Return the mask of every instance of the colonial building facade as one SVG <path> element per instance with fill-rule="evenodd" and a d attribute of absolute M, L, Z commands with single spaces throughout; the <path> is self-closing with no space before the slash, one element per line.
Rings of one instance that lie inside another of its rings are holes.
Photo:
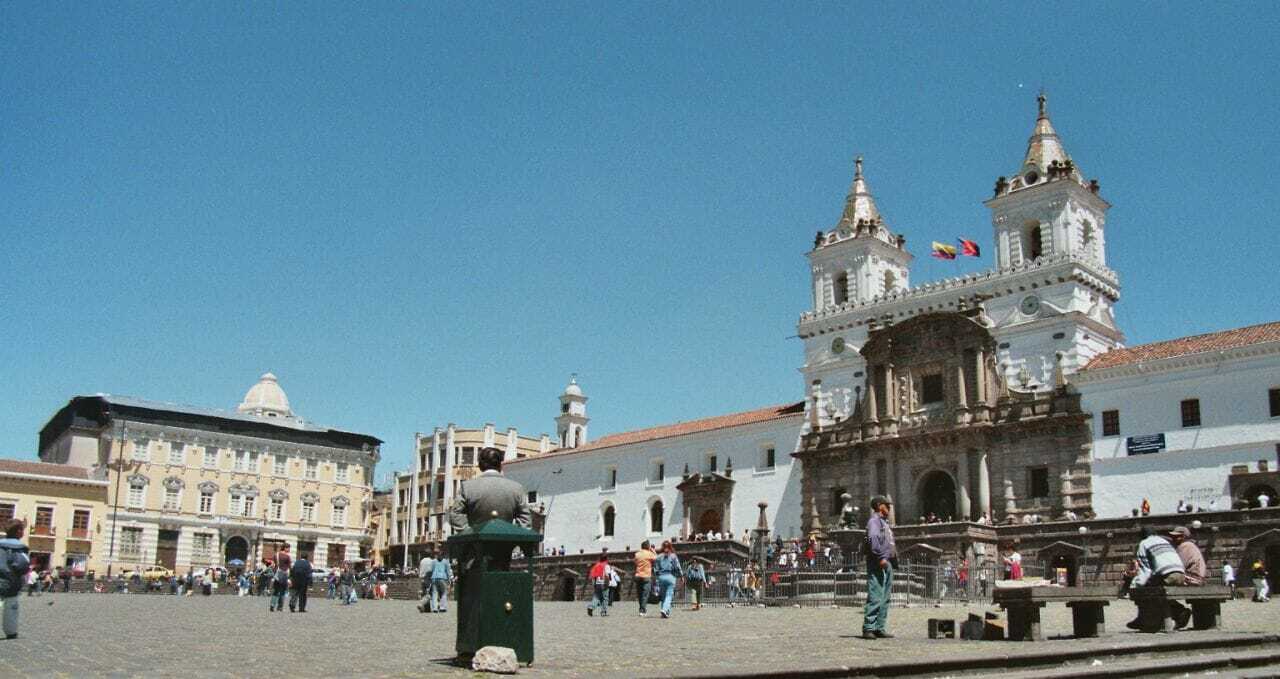
<path fill-rule="evenodd" d="M 14 519 L 23 520 L 27 526 L 26 541 L 30 550 L 33 567 L 38 571 L 66 568 L 78 575 L 101 571 L 104 542 L 102 528 L 106 523 L 107 481 L 91 476 L 91 470 L 79 466 L 19 460 L 0 459 L 0 526 L 4 526 Z"/>
<path fill-rule="evenodd" d="M 249 391 L 235 413 L 104 395 L 75 397 L 52 417 L 40 433 L 40 459 L 81 467 L 107 482 L 106 515 L 101 523 L 102 557 L 109 571 L 155 563 L 178 570 L 269 559 L 282 544 L 312 555 L 317 564 L 335 564 L 360 558 L 362 545 L 370 543 L 365 529 L 372 496 L 372 478 L 382 442 L 375 437 L 315 426 L 295 415 L 274 375 L 267 373 Z"/>
<path fill-rule="evenodd" d="M 1060 367 L 1056 372 L 1056 385 L 1048 390 L 1013 388 L 994 360 L 997 345 L 979 308 L 966 313 L 945 312 L 921 315 L 872 332 L 860 351 L 868 374 L 864 388 L 854 387 L 858 400 L 851 418 L 823 427 L 810 407 L 811 427 L 795 456 L 802 461 L 806 534 L 820 533 L 840 516 L 845 492 L 862 499 L 880 493 L 894 498 L 893 519 L 898 523 L 924 523 L 926 517 L 940 521 L 1018 521 L 1031 514 L 1047 519 L 1091 513 L 1090 430 L 1077 393 L 1066 384 Z"/>

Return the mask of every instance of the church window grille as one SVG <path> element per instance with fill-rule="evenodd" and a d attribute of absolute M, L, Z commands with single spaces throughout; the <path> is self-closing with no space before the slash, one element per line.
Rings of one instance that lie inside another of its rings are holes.
<path fill-rule="evenodd" d="M 1269 411 L 1271 417 L 1280 417 L 1280 388 L 1274 388 L 1269 390 Z"/>
<path fill-rule="evenodd" d="M 610 490 L 615 489 L 617 485 L 617 467 L 611 467 L 606 470 L 605 489 Z"/>
<path fill-rule="evenodd" d="M 564 413 L 568 413 L 570 408 L 570 404 L 566 402 L 561 405 L 561 412 Z"/>
<path fill-rule="evenodd" d="M 921 383 L 921 403 L 926 405 L 930 404 L 943 402 L 945 397 L 943 382 L 943 377 L 941 373 L 935 373 L 922 376 Z"/>
<path fill-rule="evenodd" d="M 706 464 L 708 473 L 714 473 L 718 471 L 718 460 L 716 454 L 709 454 L 706 458 Z"/>
<path fill-rule="evenodd" d="M 1118 436 L 1120 432 L 1120 422 L 1118 410 L 1109 410 L 1102 413 L 1102 418 L 1103 436 Z"/>
<path fill-rule="evenodd" d="M 662 501 L 658 500 L 653 503 L 650 508 L 650 524 L 649 528 L 651 533 L 661 533 L 663 529 L 664 519 L 664 507 Z"/>
<path fill-rule="evenodd" d="M 1028 469 L 1028 496 L 1032 498 L 1045 498 L 1049 497 L 1049 476 L 1047 467 L 1034 467 Z"/>
<path fill-rule="evenodd" d="M 1198 399 L 1186 399 L 1181 402 L 1180 406 L 1182 427 L 1195 427 L 1201 425 L 1201 419 L 1200 404 Z"/>
<path fill-rule="evenodd" d="M 537 491 L 527 491 L 527 503 L 532 505 L 537 503 L 538 497 Z"/>
<path fill-rule="evenodd" d="M 1043 254 L 1043 242 L 1040 225 L 1037 222 L 1029 225 L 1025 233 L 1026 241 L 1026 253 L 1028 261 L 1034 261 L 1040 258 Z"/>
<path fill-rule="evenodd" d="M 180 442 L 171 442 L 169 448 L 169 464 L 174 465 L 180 465 L 184 464 L 184 459 L 185 445 Z"/>
<path fill-rule="evenodd" d="M 841 273 L 835 278 L 833 287 L 834 301 L 834 305 L 840 305 L 846 303 L 849 298 L 849 276 L 845 273 Z"/>

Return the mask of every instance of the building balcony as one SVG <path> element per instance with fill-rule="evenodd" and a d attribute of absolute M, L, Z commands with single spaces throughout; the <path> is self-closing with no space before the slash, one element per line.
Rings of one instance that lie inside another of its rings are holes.
<path fill-rule="evenodd" d="M 56 529 L 54 526 L 46 525 L 34 525 L 31 530 L 31 534 L 37 536 L 52 536 L 56 535 Z"/>
<path fill-rule="evenodd" d="M 81 540 L 92 540 L 92 531 L 87 528 L 72 528 L 68 536 L 68 539 Z"/>

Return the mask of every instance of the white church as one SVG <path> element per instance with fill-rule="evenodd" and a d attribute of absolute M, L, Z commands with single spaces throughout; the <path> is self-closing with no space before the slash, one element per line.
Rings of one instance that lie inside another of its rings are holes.
<path fill-rule="evenodd" d="M 1157 512 L 1172 512 L 1179 501 L 1224 509 L 1266 492 L 1275 498 L 1275 472 L 1280 460 L 1280 322 L 1127 348 L 1112 311 L 1120 296 L 1119 276 L 1106 265 L 1106 202 L 1068 153 L 1050 121 L 1043 93 L 1024 158 L 1009 176 L 1000 178 L 990 199 L 995 269 L 911 287 L 911 255 L 877 207 L 859 157 L 843 211 L 834 226 L 817 234 L 809 256 L 814 306 L 800 315 L 797 333 L 804 341 L 804 388 L 793 400 L 755 410 L 589 439 L 586 396 L 575 382 L 566 389 L 557 423 L 561 448 L 505 463 L 505 474 L 521 482 L 544 509 L 546 545 L 574 552 L 634 548 L 643 540 L 711 532 L 739 538 L 757 522 L 762 502 L 770 526 L 783 537 L 801 536 L 800 468 L 790 455 L 813 422 L 824 426 L 851 416 L 867 380 L 860 350 L 871 331 L 922 314 L 982 307 L 985 324 L 998 343 L 995 361 L 1010 384 L 1022 390 L 1052 389 L 1058 365 L 1081 396 L 1093 423 L 1093 504 L 1099 518 L 1124 515 L 1148 497 Z"/>

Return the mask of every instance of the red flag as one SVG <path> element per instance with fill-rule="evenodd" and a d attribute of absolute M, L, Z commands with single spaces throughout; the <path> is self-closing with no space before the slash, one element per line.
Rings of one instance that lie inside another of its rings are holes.
<path fill-rule="evenodd" d="M 964 256 L 979 257 L 980 255 L 980 250 L 979 246 L 976 242 L 962 238 L 957 238 L 961 245 L 961 252 Z"/>

